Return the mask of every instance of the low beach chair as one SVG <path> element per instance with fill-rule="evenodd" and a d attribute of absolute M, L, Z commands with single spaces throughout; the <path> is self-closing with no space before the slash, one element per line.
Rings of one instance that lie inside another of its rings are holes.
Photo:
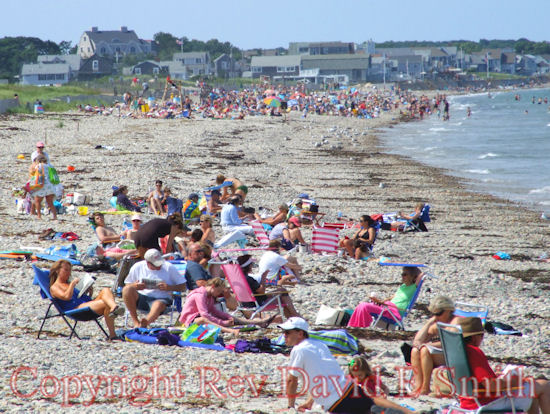
<path fill-rule="evenodd" d="M 67 339 L 71 339 L 73 335 L 80 339 L 81 339 L 76 332 L 76 327 L 78 322 L 95 321 L 98 326 L 108 339 L 108 334 L 97 320 L 104 315 L 99 315 L 94 312 L 88 307 L 64 311 L 61 307 L 57 299 L 53 298 L 50 292 L 49 270 L 37 268 L 34 264 L 32 266 L 34 273 L 34 279 L 33 284 L 40 286 L 40 293 L 42 297 L 50 302 L 42 321 L 37 337 L 39 339 L 45 323 L 47 319 L 61 317 L 70 329 L 72 331 Z M 72 319 L 75 325 L 71 325 L 68 319 Z M 76 290 L 74 294 L 79 294 Z M 53 305 L 55 310 L 51 309 Z"/>
<path fill-rule="evenodd" d="M 485 394 L 485 390 L 479 388 L 482 384 L 476 384 L 477 389 L 474 389 L 474 381 L 464 381 L 465 378 L 474 378 L 468 359 L 461 326 L 442 323 L 438 321 L 437 326 L 447 368 L 447 374 L 455 389 L 454 396 L 462 395 L 470 397 L 474 399 L 479 408 L 473 410 L 461 408 L 459 404 L 452 404 L 443 408 L 448 413 L 462 413 L 471 414 L 494 413 L 498 412 L 503 413 L 509 413 L 524 412 L 516 409 L 513 397 L 504 396 L 484 406 L 479 403 L 477 396 Z M 495 410 L 490 407 L 502 402 L 503 400 L 507 400 L 511 408 Z"/>
<path fill-rule="evenodd" d="M 249 222 L 253 229 L 254 233 L 256 237 L 260 243 L 260 247 L 268 247 L 269 243 L 269 238 L 262 224 L 259 220 L 254 220 Z"/>
<path fill-rule="evenodd" d="M 252 312 L 252 315 L 248 318 L 253 318 L 265 311 L 274 311 L 279 313 L 284 321 L 285 319 L 282 302 L 281 301 L 281 292 L 271 293 L 267 292 L 261 295 L 273 296 L 260 306 L 253 293 L 239 264 L 237 263 L 224 263 L 221 267 L 229 283 L 238 303 L 238 308 L 232 313 L 234 314 L 239 311 L 244 312 Z M 242 305 L 245 303 L 254 303 L 255 307 L 247 307 Z"/>
<path fill-rule="evenodd" d="M 339 229 L 314 226 L 312 234 L 312 241 L 311 248 L 312 252 L 322 254 L 336 254 L 338 250 L 339 233 Z"/>
<path fill-rule="evenodd" d="M 404 231 L 416 231 L 427 232 L 428 230 L 425 223 L 431 222 L 430 213 L 430 204 L 425 204 L 422 210 L 419 218 L 412 220 L 407 220 L 405 224 Z"/>
<path fill-rule="evenodd" d="M 417 286 L 414 294 L 406 308 L 400 320 L 394 316 L 391 312 L 383 312 L 379 314 L 374 314 L 372 315 L 375 319 L 371 325 L 373 327 L 377 327 L 387 329 L 396 329 L 405 330 L 405 319 L 413 308 L 421 292 L 422 287 L 425 281 L 426 277 L 435 277 L 429 270 L 427 265 L 415 263 L 403 263 L 381 262 L 378 264 L 381 266 L 416 267 L 425 268 L 426 270 L 423 274 L 422 278 Z M 390 317 L 386 316 L 382 316 L 385 314 L 391 315 Z"/>

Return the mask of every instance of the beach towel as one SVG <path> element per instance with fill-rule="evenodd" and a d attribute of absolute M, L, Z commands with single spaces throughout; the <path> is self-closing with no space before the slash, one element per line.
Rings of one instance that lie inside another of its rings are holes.
<path fill-rule="evenodd" d="M 353 355 L 358 354 L 358 344 L 356 338 L 343 329 L 333 330 L 311 331 L 308 332 L 310 339 L 317 340 L 323 343 L 328 347 L 332 354 L 349 354 Z M 283 334 L 277 338 L 272 340 L 275 344 L 281 345 L 285 343 Z"/>

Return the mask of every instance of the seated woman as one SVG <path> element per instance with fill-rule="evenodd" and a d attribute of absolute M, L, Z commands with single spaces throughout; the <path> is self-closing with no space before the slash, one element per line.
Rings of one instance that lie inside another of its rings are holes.
<path fill-rule="evenodd" d="M 142 216 L 138 213 L 134 214 L 133 214 L 131 218 L 132 228 L 124 231 L 122 232 L 121 236 L 129 240 L 134 240 L 135 235 L 139 229 L 141 225 L 142 221 Z"/>
<path fill-rule="evenodd" d="M 199 287 L 189 292 L 182 310 L 179 320 L 183 325 L 187 327 L 194 323 L 197 324 L 212 324 L 220 327 L 222 331 L 236 335 L 239 333 L 239 329 L 231 329 L 230 327 L 236 324 L 240 325 L 253 324 L 263 327 L 267 327 L 274 318 L 259 318 L 249 319 L 234 317 L 222 311 L 215 307 L 216 298 L 223 296 L 224 291 L 226 288 L 224 280 L 217 277 L 207 281 L 205 286 Z"/>
<path fill-rule="evenodd" d="M 277 224 L 272 230 L 269 235 L 269 239 L 272 240 L 280 239 L 282 247 L 286 250 L 290 250 L 298 244 L 307 245 L 301 233 L 300 229 L 301 225 L 301 221 L 299 217 L 294 216 L 289 218 L 287 223 L 285 222 Z"/>
<path fill-rule="evenodd" d="M 391 222 L 391 229 L 395 231 L 403 231 L 405 227 L 406 221 L 409 220 L 413 221 L 415 220 L 419 220 L 422 214 L 423 208 L 424 210 L 425 203 L 420 202 L 415 205 L 414 212 L 410 215 L 403 214 L 400 210 L 397 215 L 397 221 Z"/>
<path fill-rule="evenodd" d="M 437 323 L 441 322 L 449 324 L 456 324 L 459 318 L 453 315 L 455 308 L 453 301 L 447 297 L 443 296 L 436 296 L 430 303 L 428 309 L 432 315 L 428 321 L 416 334 L 413 341 L 413 348 L 411 352 L 411 364 L 415 373 L 415 389 L 424 395 L 430 394 L 430 384 L 433 368 L 445 365 L 445 361 L 441 345 L 438 339 L 438 334 Z"/>
<path fill-rule="evenodd" d="M 345 237 L 339 241 L 339 247 L 344 248 L 349 256 L 359 260 L 370 256 L 370 252 L 376 238 L 376 231 L 375 227 L 376 222 L 368 215 L 362 215 L 360 219 L 361 228 L 350 238 Z"/>
<path fill-rule="evenodd" d="M 269 299 L 269 295 L 264 295 L 266 292 L 266 279 L 269 271 L 267 270 L 261 275 L 259 281 L 250 275 L 254 262 L 251 255 L 246 254 L 237 258 L 237 260 L 244 274 L 253 294 L 263 296 L 256 296 L 256 301 L 261 305 Z M 296 310 L 290 297 L 284 288 L 277 288 L 269 291 L 272 293 L 282 293 L 281 300 L 285 317 L 288 318 L 295 316 L 302 317 Z M 255 303 L 246 303 L 242 306 L 250 307 L 254 307 Z M 277 322 L 282 322 L 282 318 L 278 318 Z"/>
<path fill-rule="evenodd" d="M 473 391 L 479 393 L 477 400 L 484 406 L 484 410 L 512 412 L 510 398 L 494 401 L 505 395 L 519 395 L 513 398 L 516 411 L 527 411 L 531 414 L 535 414 L 541 412 L 545 414 L 550 412 L 550 382 L 544 379 L 538 379 L 528 378 L 522 375 L 507 374 L 510 376 L 497 376 L 490 366 L 487 357 L 480 348 L 484 335 L 484 329 L 480 318 L 474 317 L 458 318 L 457 324 L 461 325 L 468 361 L 474 378 L 481 389 Z M 476 399 L 464 396 L 463 390 L 456 390 L 460 403 L 460 407 L 467 410 L 478 410 Z M 520 385 L 519 378 L 523 378 L 524 382 Z M 518 387 L 522 385 L 520 397 Z"/>
<path fill-rule="evenodd" d="M 123 208 L 128 210 L 138 212 L 142 212 L 139 206 L 128 198 L 127 193 L 128 195 L 128 190 L 127 186 L 122 185 L 113 191 L 113 196 L 117 196 L 117 205 Z"/>
<path fill-rule="evenodd" d="M 107 288 L 103 288 L 95 299 L 91 299 L 92 291 L 92 287 L 79 298 L 79 292 L 75 287 L 79 280 L 75 278 L 69 283 L 72 267 L 71 263 L 62 259 L 55 262 L 50 270 L 50 290 L 52 297 L 58 299 L 61 306 L 64 311 L 88 307 L 98 315 L 103 315 L 109 332 L 109 340 L 119 339 L 115 332 L 114 323 L 114 319 L 124 313 L 124 308 L 117 306 L 111 290 Z"/>
<path fill-rule="evenodd" d="M 407 307 L 415 293 L 418 283 L 420 282 L 422 274 L 418 267 L 403 267 L 402 274 L 402 279 L 403 283 L 398 289 L 392 298 L 382 300 L 375 297 L 371 297 L 371 302 L 361 302 L 355 309 L 348 324 L 349 327 L 369 327 L 373 319 L 373 315 L 377 316 L 381 314 L 386 317 L 392 318 L 392 314 L 400 321 L 403 313 Z M 387 310 L 380 305 L 385 305 L 389 308 Z"/>
<path fill-rule="evenodd" d="M 163 183 L 160 179 L 155 182 L 155 189 L 148 194 L 147 203 L 151 211 L 160 216 L 163 212 L 162 202 L 164 198 L 164 195 L 162 187 Z"/>
<path fill-rule="evenodd" d="M 263 219 L 262 219 L 260 215 L 256 213 L 254 214 L 255 218 L 261 222 L 261 223 L 269 226 L 272 227 L 276 225 L 285 221 L 289 210 L 288 206 L 286 204 L 282 204 L 278 207 L 279 211 L 274 216 Z"/>
<path fill-rule="evenodd" d="M 208 215 L 202 215 L 200 218 L 200 228 L 203 233 L 202 237 L 200 241 L 204 242 L 213 247 L 215 242 L 216 238 L 215 232 L 212 226 L 212 217 Z"/>

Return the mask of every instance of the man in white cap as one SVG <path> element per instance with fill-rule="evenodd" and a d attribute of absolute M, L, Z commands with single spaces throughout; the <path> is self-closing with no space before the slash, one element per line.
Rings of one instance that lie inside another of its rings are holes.
<path fill-rule="evenodd" d="M 184 291 L 186 288 L 186 280 L 172 264 L 165 261 L 159 251 L 155 249 L 148 249 L 144 256 L 144 260 L 133 265 L 125 281 L 125 285 L 122 291 L 122 295 L 125 305 L 129 312 L 135 327 L 147 327 L 159 317 L 166 308 L 172 304 L 172 291 Z M 137 314 L 137 309 L 148 312 L 147 316 L 139 320 Z"/>
<path fill-rule="evenodd" d="M 370 408 L 375 404 L 382 407 L 395 409 L 407 414 L 412 414 L 409 410 L 380 397 L 369 397 L 362 388 L 355 384 L 351 379 L 347 378 L 325 344 L 319 341 L 309 339 L 309 325 L 305 320 L 299 317 L 293 317 L 277 327 L 283 330 L 286 345 L 293 347 L 290 356 L 290 360 L 287 367 L 286 390 L 288 401 L 288 408 L 294 408 L 298 387 L 298 378 L 301 377 L 303 382 L 301 395 L 307 391 L 309 395 L 308 400 L 297 408 L 301 411 L 312 408 L 314 401 L 322 406 L 324 410 L 333 413 L 370 413 Z"/>

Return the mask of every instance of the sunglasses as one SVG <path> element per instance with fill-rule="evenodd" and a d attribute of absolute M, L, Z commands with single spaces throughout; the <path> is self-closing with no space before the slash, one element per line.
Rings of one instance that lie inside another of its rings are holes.
<path fill-rule="evenodd" d="M 445 311 L 446 310 L 439 310 L 441 311 L 432 313 L 432 316 L 434 316 L 438 317 L 442 315 Z"/>

